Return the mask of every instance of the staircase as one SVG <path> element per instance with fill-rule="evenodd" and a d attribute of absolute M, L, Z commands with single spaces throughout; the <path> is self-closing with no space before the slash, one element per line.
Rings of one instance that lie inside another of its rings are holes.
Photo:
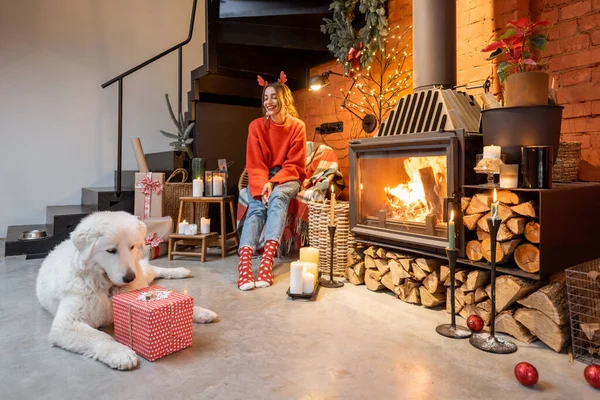
<path fill-rule="evenodd" d="M 327 50 L 328 37 L 319 31 L 323 17 L 331 17 L 328 0 L 258 0 L 250 2 L 242 0 L 206 0 L 206 42 L 203 46 L 204 64 L 190 73 L 192 91 L 187 93 L 187 120 L 196 122 L 194 130 L 194 156 L 206 158 L 208 168 L 216 168 L 217 158 L 236 160 L 229 177 L 230 194 L 235 193 L 237 181 L 245 163 L 245 144 L 248 121 L 260 115 L 262 88 L 257 84 L 256 74 L 271 82 L 276 81 L 281 70 L 285 71 L 291 91 L 307 87 L 310 68 L 333 58 Z M 81 205 L 48 206 L 46 212 L 46 224 L 9 226 L 5 244 L 5 256 L 26 255 L 28 259 L 45 257 L 56 245 L 65 240 L 83 217 L 95 211 L 125 211 L 133 213 L 133 171 L 121 171 L 121 148 L 119 145 L 115 188 L 83 188 Z M 103 88 L 118 82 L 120 91 L 125 77 L 173 51 L 180 51 L 188 40 L 135 67 L 103 85 Z M 174 169 L 165 166 L 164 161 L 168 154 L 147 154 L 147 160 L 150 170 L 168 172 Z M 33 240 L 19 240 L 23 231 L 41 229 L 46 231 L 47 237 Z M 119 138 L 122 138 L 122 125 L 119 125 Z M 181 72 L 178 91 L 181 95 Z M 227 130 L 222 131 L 224 120 Z M 178 109 L 182 109 L 180 97 Z"/>

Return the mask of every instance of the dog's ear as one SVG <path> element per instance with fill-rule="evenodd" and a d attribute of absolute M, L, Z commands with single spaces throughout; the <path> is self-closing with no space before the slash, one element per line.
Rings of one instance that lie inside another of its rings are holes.
<path fill-rule="evenodd" d="M 84 260 L 89 260 L 97 241 L 102 235 L 98 229 L 90 223 L 89 219 L 83 219 L 81 222 L 70 235 L 72 241 Z"/>

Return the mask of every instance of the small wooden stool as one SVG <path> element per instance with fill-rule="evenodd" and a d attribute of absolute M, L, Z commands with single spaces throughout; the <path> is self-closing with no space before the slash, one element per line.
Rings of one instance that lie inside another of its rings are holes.
<path fill-rule="evenodd" d="M 173 234 L 169 234 L 168 251 L 168 260 L 172 260 L 173 256 L 185 256 L 200 257 L 202 263 L 205 262 L 207 250 L 207 246 L 206 239 L 210 237 L 217 236 L 217 232 L 213 232 L 206 234 L 193 235 Z M 198 241 L 200 241 L 201 248 L 201 252 L 185 251 L 177 251 L 177 245 L 198 245 Z"/>

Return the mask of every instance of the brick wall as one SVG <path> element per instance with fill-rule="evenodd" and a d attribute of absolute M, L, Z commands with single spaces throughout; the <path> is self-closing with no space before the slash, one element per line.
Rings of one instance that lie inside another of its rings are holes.
<path fill-rule="evenodd" d="M 553 23 L 549 36 L 547 51 L 543 53 L 545 68 L 555 80 L 559 103 L 564 106 L 562 130 L 562 139 L 568 141 L 577 140 L 582 142 L 582 161 L 580 171 L 580 180 L 600 181 L 600 0 L 457 0 L 457 81 L 458 85 L 482 83 L 492 72 L 492 65 L 484 59 L 485 55 L 479 51 L 493 36 L 493 32 L 504 27 L 507 21 L 530 15 L 534 20 L 547 19 Z M 360 128 L 360 121 L 350 115 L 348 111 L 339 108 L 340 101 L 333 97 L 340 94 L 340 88 L 348 89 L 349 83 L 343 78 L 331 75 L 332 84 L 318 92 L 300 90 L 295 93 L 301 118 L 306 122 L 308 139 L 327 143 L 336 150 L 344 176 L 348 176 L 348 140 L 365 135 Z M 390 25 L 410 26 L 412 22 L 412 0 L 390 0 L 388 4 Z M 315 129 L 320 123 L 344 120 L 344 133 L 324 135 L 315 134 Z M 317 74 L 330 69 L 341 73 L 341 69 L 334 61 L 314 68 L 310 74 Z M 499 93 L 501 89 L 495 80 L 492 92 Z M 471 94 L 478 95 L 481 91 L 473 90 Z"/>

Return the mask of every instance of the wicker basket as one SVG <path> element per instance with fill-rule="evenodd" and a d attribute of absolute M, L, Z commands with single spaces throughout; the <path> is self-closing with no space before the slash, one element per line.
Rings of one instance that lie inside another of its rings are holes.
<path fill-rule="evenodd" d="M 577 178 L 581 156 L 581 142 L 560 142 L 557 158 L 553 167 L 553 174 L 552 178 L 554 182 L 564 182 L 566 183 L 575 181 Z"/>
<path fill-rule="evenodd" d="M 171 216 L 175 224 L 177 223 L 180 203 L 180 197 L 192 197 L 192 182 L 186 182 L 188 175 L 186 169 L 178 168 L 171 174 L 164 184 L 163 197 L 163 216 Z M 208 203 L 195 203 L 195 220 L 191 222 L 191 207 L 187 207 L 184 215 L 183 216 L 188 222 L 200 225 L 200 217 L 208 217 Z M 177 175 L 181 175 L 181 182 L 171 182 L 172 179 L 176 179 Z"/>
<path fill-rule="evenodd" d="M 330 238 L 328 228 L 330 221 L 330 201 L 314 201 L 310 200 L 308 204 L 309 210 L 309 245 L 319 250 L 319 271 L 323 274 L 329 276 L 330 268 Z M 347 255 L 349 250 L 354 245 L 354 241 L 350 231 L 349 214 L 349 202 L 343 201 L 337 201 L 335 205 L 334 214 L 334 220 L 337 227 L 334 238 L 334 248 L 333 271 L 334 276 L 345 277 L 345 272 L 347 264 Z"/>

